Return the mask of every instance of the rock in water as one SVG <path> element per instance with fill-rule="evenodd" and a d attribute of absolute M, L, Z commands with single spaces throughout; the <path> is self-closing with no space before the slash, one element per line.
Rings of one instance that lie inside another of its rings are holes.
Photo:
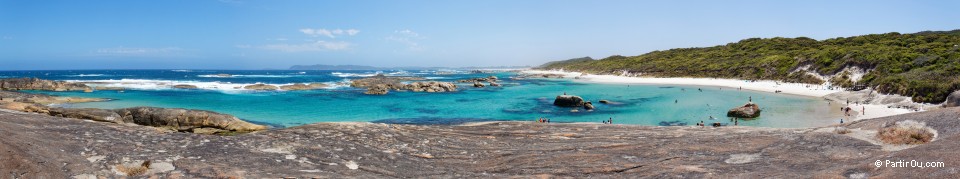
<path fill-rule="evenodd" d="M 554 101 L 554 105 L 564 107 L 575 107 L 584 106 L 584 101 L 581 97 L 572 95 L 558 95 Z"/>
<path fill-rule="evenodd" d="M 599 100 L 599 102 L 605 104 L 607 104 L 611 101 L 605 100 Z"/>
<path fill-rule="evenodd" d="M 592 110 L 596 108 L 592 105 L 592 102 L 588 101 L 584 103 L 584 109 L 588 110 Z"/>
<path fill-rule="evenodd" d="M 194 85 L 180 84 L 176 85 L 174 85 L 173 88 L 182 89 L 197 89 L 198 87 Z"/>
<path fill-rule="evenodd" d="M 755 118 L 760 116 L 760 112 L 761 112 L 760 108 L 755 103 L 749 102 L 743 106 L 735 108 L 732 109 L 728 111 L 727 115 L 728 117 L 749 118 Z"/>
<path fill-rule="evenodd" d="M 944 107 L 955 107 L 960 106 L 960 90 L 959 90 L 952 93 L 947 97 L 945 102 L 943 104 Z"/>
<path fill-rule="evenodd" d="M 479 82 L 474 82 L 473 86 L 479 88 L 486 86 L 481 83 Z"/>
<path fill-rule="evenodd" d="M 276 90 L 279 88 L 277 87 L 272 85 L 262 84 L 256 84 L 252 85 L 244 86 L 244 89 L 255 90 Z"/>
<path fill-rule="evenodd" d="M 500 84 L 492 81 L 488 83 L 490 84 L 488 85 L 493 86 L 498 86 L 496 87 L 502 86 Z"/>
<path fill-rule="evenodd" d="M 379 84 L 368 88 L 366 92 L 364 92 L 364 94 L 377 95 L 383 95 L 388 93 L 389 92 L 389 88 L 385 85 L 381 84 Z"/>

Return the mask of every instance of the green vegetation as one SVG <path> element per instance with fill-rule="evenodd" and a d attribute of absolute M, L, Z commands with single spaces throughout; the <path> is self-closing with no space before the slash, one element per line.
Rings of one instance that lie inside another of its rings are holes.
<path fill-rule="evenodd" d="M 598 60 L 583 58 L 548 63 L 538 68 L 545 69 L 561 69 L 601 74 L 621 74 L 625 72 L 647 76 L 668 77 L 702 77 L 775 80 L 816 84 L 824 83 L 821 79 L 811 74 L 830 76 L 832 84 L 843 87 L 862 85 L 874 88 L 881 92 L 911 96 L 914 101 L 938 103 L 943 101 L 950 92 L 960 89 L 960 29 L 951 31 L 929 31 L 910 34 L 890 33 L 828 39 L 820 41 L 805 37 L 791 38 L 752 38 L 720 46 L 697 48 L 681 48 L 662 51 L 656 51 L 637 56 L 613 56 Z M 858 82 L 844 70 L 853 67 L 869 70 Z"/>

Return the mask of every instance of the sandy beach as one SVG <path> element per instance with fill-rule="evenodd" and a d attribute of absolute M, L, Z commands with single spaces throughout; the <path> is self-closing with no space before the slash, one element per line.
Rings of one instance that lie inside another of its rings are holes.
<path fill-rule="evenodd" d="M 739 89 L 775 93 L 780 90 L 779 93 L 821 98 L 834 93 L 842 92 L 843 90 L 837 88 L 831 89 L 826 85 L 816 85 L 797 83 L 787 83 L 768 80 L 759 80 L 755 81 L 732 79 L 700 78 L 664 78 L 642 77 L 632 77 L 609 75 L 602 75 L 586 74 L 579 72 L 556 71 L 550 70 L 525 70 L 520 73 L 533 74 L 562 74 L 566 78 L 576 78 L 577 81 L 595 83 L 624 84 L 648 84 L 671 85 L 715 86 L 721 88 Z M 885 104 L 856 104 L 852 103 L 848 106 L 852 109 L 851 113 L 856 112 L 859 114 L 852 118 L 853 122 L 857 120 L 876 118 L 914 112 L 913 110 L 901 108 L 892 108 Z M 838 101 L 835 98 L 830 100 Z M 868 111 L 865 114 L 862 110 Z"/>

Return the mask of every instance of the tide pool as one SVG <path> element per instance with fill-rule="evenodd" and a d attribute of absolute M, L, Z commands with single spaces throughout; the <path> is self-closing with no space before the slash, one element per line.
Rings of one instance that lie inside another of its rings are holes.
<path fill-rule="evenodd" d="M 568 79 L 536 79 L 514 80 L 508 78 L 516 74 L 510 72 L 481 74 L 461 73 L 439 73 L 424 71 L 396 75 L 424 77 L 441 81 L 449 81 L 494 75 L 500 77 L 503 87 L 475 88 L 468 84 L 459 84 L 461 91 L 449 93 L 422 93 L 393 91 L 386 95 L 364 95 L 363 90 L 340 85 L 321 90 L 301 91 L 262 91 L 206 89 L 192 90 L 163 88 L 129 89 L 124 91 L 66 92 L 30 91 L 37 93 L 65 96 L 108 98 L 112 101 L 63 105 L 67 107 L 115 108 L 141 106 L 199 109 L 229 114 L 251 121 L 282 126 L 294 126 L 320 122 L 365 121 L 393 123 L 430 124 L 453 124 L 464 122 L 499 120 L 512 120 L 533 121 L 540 117 L 550 118 L 552 122 L 599 122 L 612 118 L 615 124 L 662 125 L 694 125 L 699 121 L 709 122 L 734 123 L 725 116 L 728 109 L 742 105 L 752 98 L 763 110 L 760 118 L 740 121 L 738 125 L 786 128 L 822 126 L 838 123 L 842 116 L 839 107 L 817 98 L 714 87 L 700 86 L 600 84 L 576 82 Z M 84 81 L 101 80 L 100 84 L 132 79 L 164 81 L 159 83 L 261 83 L 276 84 L 322 82 L 333 84 L 359 78 L 379 72 L 283 71 L 209 71 L 163 72 L 163 77 L 149 76 L 150 72 L 98 71 L 69 72 L 55 72 L 52 79 Z M 580 96 L 596 105 L 596 109 L 589 112 L 581 108 L 553 107 L 553 98 L 564 93 Z M 204 76 L 217 73 L 244 74 L 227 78 Z M 3 76 L 28 76 L 4 71 Z M 612 101 L 608 104 L 598 103 L 600 99 Z"/>

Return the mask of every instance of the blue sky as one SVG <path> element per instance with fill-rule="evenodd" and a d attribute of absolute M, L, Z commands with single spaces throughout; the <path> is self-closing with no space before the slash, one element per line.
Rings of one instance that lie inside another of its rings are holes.
<path fill-rule="evenodd" d="M 223 0 L 121 1 L 0 1 L 0 70 L 87 69 L 282 69 L 299 64 L 342 64 L 384 66 L 453 66 L 539 65 L 544 62 L 587 56 L 601 58 L 612 55 L 637 55 L 656 50 L 720 45 L 752 37 L 808 37 L 819 39 L 877 33 L 960 29 L 960 1 L 750 1 L 519 1 L 515 0 L 451 1 L 269 1 Z"/>

